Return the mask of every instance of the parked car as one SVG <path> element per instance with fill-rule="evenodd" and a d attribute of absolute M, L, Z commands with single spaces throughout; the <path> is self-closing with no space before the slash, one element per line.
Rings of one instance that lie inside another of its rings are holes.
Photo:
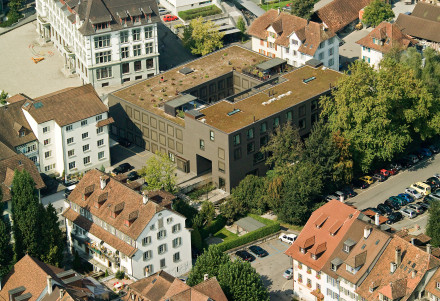
<path fill-rule="evenodd" d="M 432 153 L 436 154 L 440 152 L 440 148 L 436 145 L 432 144 L 434 145 L 430 145 L 429 144 L 428 149 L 431 150 Z"/>
<path fill-rule="evenodd" d="M 405 159 L 410 160 L 408 161 L 412 162 L 413 165 L 419 162 L 419 158 L 415 155 L 414 154 L 410 154 L 406 156 Z"/>
<path fill-rule="evenodd" d="M 384 169 L 379 169 L 381 170 L 376 170 L 375 173 L 379 174 L 387 178 L 391 175 L 389 171 L 390 170 Z"/>
<path fill-rule="evenodd" d="M 113 173 L 116 175 L 124 173 L 134 168 L 133 166 L 132 166 L 128 163 L 125 163 L 121 164 L 117 167 L 112 170 L 112 174 Z"/>
<path fill-rule="evenodd" d="M 72 185 L 70 186 L 69 186 L 65 188 L 64 196 L 67 200 L 68 197 L 71 193 L 76 187 L 76 185 Z"/>
<path fill-rule="evenodd" d="M 397 196 L 403 198 L 408 202 L 406 203 L 411 203 L 415 200 L 414 199 L 411 195 L 404 193 L 402 193 Z"/>
<path fill-rule="evenodd" d="M 394 196 L 395 199 L 399 201 L 397 202 L 399 202 L 400 206 L 404 206 L 408 204 L 409 203 L 407 199 L 403 197 L 399 196 Z"/>
<path fill-rule="evenodd" d="M 343 192 L 344 192 L 347 197 L 355 197 L 357 194 L 351 187 L 347 186 L 343 188 L 342 191 Z"/>
<path fill-rule="evenodd" d="M 436 192 L 430 194 L 431 197 L 436 200 L 440 200 L 440 191 L 436 191 Z"/>
<path fill-rule="evenodd" d="M 425 196 L 423 200 L 423 203 L 425 203 L 429 205 L 431 205 L 432 202 L 437 201 L 439 200 L 437 199 L 432 197 L 432 195 L 427 195 L 429 196 Z"/>
<path fill-rule="evenodd" d="M 160 15 L 168 13 L 168 10 L 166 8 L 160 7 L 158 9 Z"/>
<path fill-rule="evenodd" d="M 401 166 L 399 165 L 400 168 L 399 169 L 395 167 L 398 165 L 396 164 L 392 164 L 388 166 L 388 169 L 387 169 L 391 177 L 391 175 L 393 175 L 397 174 L 399 171 L 400 170 L 401 170 Z"/>
<path fill-rule="evenodd" d="M 236 252 L 235 251 L 235 255 L 240 258 L 244 261 L 248 261 L 251 262 L 255 260 L 255 257 L 248 252 L 244 250 L 240 250 Z"/>
<path fill-rule="evenodd" d="M 381 174 L 377 173 L 374 173 L 372 177 L 373 179 L 378 181 L 381 182 L 385 181 L 387 178 L 387 177 Z"/>
<path fill-rule="evenodd" d="M 421 182 L 415 182 L 417 183 L 413 183 L 410 187 L 414 189 L 418 192 L 423 195 L 427 195 L 431 193 L 431 186 L 425 183 Z"/>
<path fill-rule="evenodd" d="M 426 211 L 430 208 L 430 204 L 429 203 L 421 202 L 417 202 L 416 204 L 420 206 Z"/>
<path fill-rule="evenodd" d="M 405 209 L 401 209 L 400 211 L 402 215 L 411 219 L 416 217 L 417 215 L 417 214 L 413 209 L 407 208 L 403 208 Z"/>
<path fill-rule="evenodd" d="M 337 200 L 338 200 L 342 197 L 344 200 L 348 198 L 346 194 L 342 191 L 336 191 L 334 195 L 338 197 Z"/>
<path fill-rule="evenodd" d="M 264 257 L 268 255 L 268 252 L 259 246 L 253 245 L 249 247 L 249 250 L 254 254 L 259 257 Z"/>
<path fill-rule="evenodd" d="M 440 174 L 439 173 L 435 173 L 437 174 L 434 174 L 434 178 L 435 177 L 439 179 L 440 179 Z"/>
<path fill-rule="evenodd" d="M 388 199 L 383 203 L 386 205 L 390 207 L 395 210 L 399 210 L 400 208 L 400 203 L 392 197 Z"/>
<path fill-rule="evenodd" d="M 402 213 L 398 212 L 394 212 L 388 216 L 387 224 L 390 224 L 395 223 L 399 221 L 403 218 Z"/>
<path fill-rule="evenodd" d="M 127 179 L 131 180 L 129 181 L 134 181 L 138 179 L 139 178 L 139 174 L 135 171 L 131 171 L 131 172 L 127 174 Z"/>
<path fill-rule="evenodd" d="M 282 233 L 279 237 L 280 240 L 287 243 L 291 244 L 296 240 L 297 236 L 298 235 L 292 234 L 288 234 Z"/>
<path fill-rule="evenodd" d="M 395 172 L 399 172 L 403 168 L 401 164 L 397 162 L 393 163 L 391 163 L 390 166 L 389 170 L 393 169 L 397 171 Z"/>
<path fill-rule="evenodd" d="M 389 215 L 393 213 L 393 211 L 390 207 L 385 204 L 379 204 L 377 207 L 377 209 L 379 209 L 387 215 Z"/>
<path fill-rule="evenodd" d="M 333 195 L 328 195 L 325 197 L 325 201 L 330 202 L 328 201 L 335 200 L 339 200 L 339 196 Z"/>
<path fill-rule="evenodd" d="M 370 176 L 362 176 L 364 177 L 360 177 L 359 179 L 365 182 L 370 185 L 374 183 L 374 179 Z"/>
<path fill-rule="evenodd" d="M 427 158 L 432 156 L 432 152 L 427 148 L 422 148 L 418 150 L 418 154 L 422 156 L 422 158 L 426 157 Z"/>
<path fill-rule="evenodd" d="M 359 179 L 354 179 L 352 182 L 353 186 L 356 188 L 365 189 L 369 187 L 369 184 L 366 182 Z"/>
<path fill-rule="evenodd" d="M 417 214 L 422 214 L 425 210 L 420 206 L 416 204 L 409 204 L 407 207 L 414 210 Z"/>
<path fill-rule="evenodd" d="M 124 138 L 120 138 L 116 141 L 118 141 L 119 145 L 126 147 L 127 147 L 131 146 L 131 142 L 128 140 Z"/>
<path fill-rule="evenodd" d="M 422 197 L 422 196 L 419 192 L 414 189 L 410 187 L 409 187 L 405 189 L 405 193 L 409 194 L 411 196 L 415 199 L 418 200 L 416 199 L 421 199 Z"/>
<path fill-rule="evenodd" d="M 290 268 L 288 269 L 284 272 L 283 277 L 289 280 L 293 277 L 293 268 Z"/>
<path fill-rule="evenodd" d="M 404 168 L 409 168 L 414 165 L 414 163 L 406 158 L 402 158 L 398 160 L 398 164 Z"/>
<path fill-rule="evenodd" d="M 164 22 L 174 21 L 178 19 L 179 18 L 173 15 L 168 14 L 164 16 L 163 19 Z"/>
<path fill-rule="evenodd" d="M 438 190 L 436 189 L 440 188 L 440 179 L 439 179 L 436 177 L 431 177 L 429 178 L 425 181 L 425 182 L 431 185 L 431 187 L 432 189 L 434 185 L 434 189 L 431 190 Z"/>

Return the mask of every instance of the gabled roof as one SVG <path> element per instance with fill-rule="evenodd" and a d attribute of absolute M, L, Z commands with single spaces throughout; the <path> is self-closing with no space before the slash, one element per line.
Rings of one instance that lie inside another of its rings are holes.
<path fill-rule="evenodd" d="M 296 240 L 292 245 L 285 253 L 285 254 L 319 272 L 327 263 L 330 257 L 344 237 L 346 233 L 358 216 L 360 212 L 352 207 L 335 200 L 333 200 L 314 211 Z M 315 221 L 323 214 L 329 216 L 319 228 L 315 225 Z M 312 259 L 312 255 L 311 251 L 317 253 L 318 249 L 321 250 L 325 249 L 322 253 L 316 257 L 318 259 Z M 336 230 L 332 236 L 330 229 L 336 225 L 340 225 L 338 230 Z M 305 253 L 301 253 L 301 248 L 306 249 Z M 325 242 L 325 248 L 323 244 Z"/>
<path fill-rule="evenodd" d="M 382 22 L 372 31 L 368 35 L 361 39 L 356 42 L 362 46 L 368 47 L 378 51 L 382 53 L 387 53 L 394 48 L 404 50 L 411 46 L 413 46 L 418 43 L 418 42 L 402 32 L 397 24 L 393 24 L 386 22 Z"/>
<path fill-rule="evenodd" d="M 411 14 L 413 16 L 436 22 L 440 22 L 440 6 L 427 3 L 419 1 L 415 6 Z"/>
<path fill-rule="evenodd" d="M 370 4 L 373 0 L 333 0 L 328 4 L 321 8 L 316 12 L 317 17 L 331 30 L 335 32 L 339 31 L 352 22 L 359 18 L 359 11 L 366 6 Z"/>
<path fill-rule="evenodd" d="M 440 42 L 440 29 L 439 31 L 440 22 L 433 21 L 416 16 L 403 14 L 400 14 L 395 22 L 401 29 L 404 34 L 417 38 L 435 42 Z"/>
<path fill-rule="evenodd" d="M 437 287 L 437 283 L 440 283 L 440 269 L 438 269 L 434 275 L 431 278 L 425 288 L 425 292 L 426 291 L 434 295 L 438 298 L 440 298 L 440 291 Z"/>

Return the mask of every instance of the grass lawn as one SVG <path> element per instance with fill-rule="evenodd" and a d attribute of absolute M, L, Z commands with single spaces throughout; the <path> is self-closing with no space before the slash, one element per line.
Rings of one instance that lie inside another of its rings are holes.
<path fill-rule="evenodd" d="M 261 8 L 267 11 L 267 10 L 274 9 L 282 8 L 291 2 L 290 0 L 286 1 L 283 1 L 271 3 L 266 4 L 262 5 L 260 5 Z"/>
<path fill-rule="evenodd" d="M 224 241 L 226 241 L 234 239 L 238 237 L 239 236 L 229 231 L 225 228 L 222 228 L 221 230 L 214 234 L 214 236 L 220 238 Z"/>
<path fill-rule="evenodd" d="M 282 227 L 288 228 L 288 229 L 301 232 L 304 226 L 293 225 L 291 224 L 286 223 L 279 221 L 278 221 Z"/>

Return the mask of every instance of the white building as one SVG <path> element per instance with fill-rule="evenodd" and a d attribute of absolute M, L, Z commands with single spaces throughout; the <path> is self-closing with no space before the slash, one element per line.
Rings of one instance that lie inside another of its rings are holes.
<path fill-rule="evenodd" d="M 220 1 L 216 0 L 160 0 L 160 4 L 163 6 L 173 14 L 177 16 L 179 11 L 184 11 L 198 8 L 215 4 L 219 7 L 220 7 Z"/>
<path fill-rule="evenodd" d="M 59 0 L 36 0 L 37 20 L 37 32 L 42 43 L 52 42 L 64 57 L 64 72 L 68 75 L 76 74 L 86 83 L 90 83 L 97 87 L 101 87 L 120 84 L 125 82 L 147 78 L 155 75 L 159 72 L 157 24 L 160 20 L 156 0 L 135 0 L 131 1 L 117 0 L 71 0 L 67 1 Z"/>
<path fill-rule="evenodd" d="M 293 15 L 271 9 L 253 21 L 247 32 L 252 36 L 252 50 L 273 58 L 276 57 L 286 60 L 288 64 L 297 67 L 304 65 L 308 60 L 315 59 L 321 61 L 325 66 L 338 71 L 339 69 L 339 38 L 330 30 L 325 27 L 321 24 L 303 19 Z"/>
<path fill-rule="evenodd" d="M 113 118 L 108 118 L 108 109 L 102 102 L 90 84 L 75 88 L 70 88 L 34 99 L 29 98 L 23 103 L 22 108 L 23 113 L 32 130 L 39 142 L 39 153 L 40 171 L 49 174 L 63 174 L 67 177 L 72 174 L 81 173 L 91 169 L 110 166 L 109 138 L 107 125 L 113 122 Z"/>
<path fill-rule="evenodd" d="M 403 51 L 412 46 L 415 46 L 418 42 L 409 36 L 403 33 L 398 25 L 394 23 L 382 22 L 366 36 L 355 43 L 361 45 L 361 58 L 372 66 L 378 68 L 380 62 L 384 56 L 392 50 L 398 50 Z"/>
<path fill-rule="evenodd" d="M 108 270 L 112 272 L 122 270 L 129 276 L 139 279 L 150 275 L 162 269 L 173 276 L 181 275 L 191 270 L 191 241 L 190 232 L 185 226 L 185 217 L 172 210 L 171 206 L 174 195 L 161 191 L 151 192 L 143 196 L 114 179 L 97 170 L 90 170 L 78 184 L 67 200 L 69 208 L 63 214 L 67 221 L 67 235 L 71 249 L 78 251 L 79 255 L 93 264 L 95 270 Z"/>

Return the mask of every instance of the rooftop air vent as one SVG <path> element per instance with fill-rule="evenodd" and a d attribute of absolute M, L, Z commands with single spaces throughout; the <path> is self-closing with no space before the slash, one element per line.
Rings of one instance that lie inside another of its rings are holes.
<path fill-rule="evenodd" d="M 227 113 L 228 116 L 231 116 L 241 111 L 240 109 L 235 109 L 232 111 Z"/>
<path fill-rule="evenodd" d="M 180 68 L 179 73 L 180 73 L 184 75 L 187 75 L 193 72 L 194 70 L 190 68 L 186 67 L 185 67 L 181 69 Z"/>
<path fill-rule="evenodd" d="M 303 83 L 306 84 L 316 79 L 316 77 L 312 76 L 314 77 L 306 78 L 308 79 L 303 79 Z"/>

